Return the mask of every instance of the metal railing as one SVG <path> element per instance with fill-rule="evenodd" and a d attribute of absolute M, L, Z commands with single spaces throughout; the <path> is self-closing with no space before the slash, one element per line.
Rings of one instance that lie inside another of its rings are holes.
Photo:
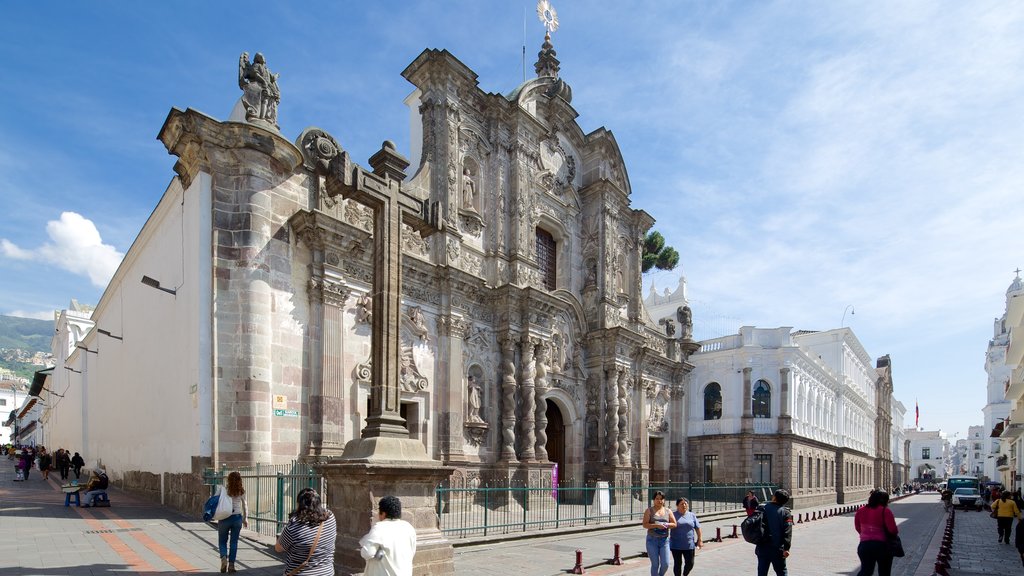
<path fill-rule="evenodd" d="M 210 495 L 214 494 L 217 487 L 225 483 L 227 474 L 234 470 L 240 473 L 245 491 L 248 514 L 249 528 L 261 534 L 273 536 L 280 532 L 287 520 L 288 514 L 294 509 L 296 497 L 303 488 L 313 488 L 319 491 L 324 505 L 328 505 L 324 478 L 306 463 L 295 461 L 290 464 L 275 465 L 257 464 L 253 466 L 230 469 L 225 466 L 220 469 L 206 469 L 203 473 L 203 482 L 210 486 Z"/>
<path fill-rule="evenodd" d="M 697 515 L 722 512 L 740 512 L 745 492 L 752 489 L 760 502 L 768 501 L 776 486 L 767 484 L 727 484 L 671 483 L 657 486 L 635 487 L 596 486 L 547 488 L 501 487 L 454 488 L 442 486 L 436 489 L 436 504 L 442 533 L 451 538 L 488 536 L 566 527 L 580 527 L 640 520 L 651 501 L 655 491 L 660 490 L 666 495 L 666 500 L 673 509 L 676 498 L 688 498 L 691 510 Z"/>

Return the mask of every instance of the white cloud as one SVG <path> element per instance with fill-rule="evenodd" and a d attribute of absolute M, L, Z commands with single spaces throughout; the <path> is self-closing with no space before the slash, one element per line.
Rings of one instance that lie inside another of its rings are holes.
<path fill-rule="evenodd" d="M 110 280 L 124 256 L 111 245 L 104 244 L 98 230 L 92 221 L 74 212 L 63 212 L 59 220 L 49 221 L 46 228 L 51 241 L 33 249 L 22 248 L 5 239 L 0 240 L 0 250 L 8 258 L 20 260 L 36 260 L 50 264 L 79 275 L 87 276 L 95 286 L 104 287 Z"/>
<path fill-rule="evenodd" d="M 34 312 L 30 312 L 19 310 L 12 310 L 4 315 L 16 317 L 43 320 L 53 320 L 55 315 L 55 310 L 50 310 Z"/>

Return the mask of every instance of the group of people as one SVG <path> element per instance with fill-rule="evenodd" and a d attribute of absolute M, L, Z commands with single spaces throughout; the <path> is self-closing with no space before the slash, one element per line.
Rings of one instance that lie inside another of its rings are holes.
<path fill-rule="evenodd" d="M 77 451 L 72 456 L 70 451 L 60 448 L 53 454 L 49 453 L 44 446 L 38 446 L 12 447 L 6 449 L 9 458 L 15 460 L 15 466 L 17 474 L 16 478 L 28 480 L 31 471 L 35 466 L 40 472 L 43 480 L 47 480 L 51 471 L 55 470 L 60 474 L 61 480 L 67 481 L 72 470 L 76 479 L 80 479 L 82 469 L 85 465 L 85 461 Z"/>
<path fill-rule="evenodd" d="M 664 576 L 667 572 L 669 554 L 673 557 L 674 576 L 690 574 L 694 566 L 694 552 L 703 546 L 699 521 L 689 509 L 689 502 L 684 498 L 677 499 L 676 511 L 669 511 L 665 503 L 665 495 L 660 491 L 655 491 L 652 506 L 645 511 L 642 525 L 647 531 L 646 547 L 651 563 L 650 576 Z M 753 492 L 748 492 L 742 504 L 748 517 L 759 511 L 762 515 L 763 536 L 755 547 L 758 576 L 766 576 L 771 568 L 777 576 L 786 576 L 792 541 L 793 516 L 787 505 L 791 496 L 785 489 L 776 489 L 769 503 L 760 506 Z M 867 504 L 858 510 L 854 519 L 854 526 L 860 537 L 857 553 L 861 563 L 860 576 L 872 576 L 877 568 L 879 576 L 890 576 L 893 559 L 890 542 L 899 533 L 892 511 L 888 508 L 889 494 L 884 490 L 873 490 L 870 495 Z"/>
<path fill-rule="evenodd" d="M 324 506 L 319 491 L 306 487 L 297 494 L 295 508 L 291 513 L 275 544 L 275 551 L 285 554 L 285 576 L 333 576 L 335 548 L 337 537 L 337 523 L 331 511 Z M 384 496 L 378 503 L 377 520 L 360 542 L 360 554 L 366 561 L 365 576 L 411 576 L 417 540 L 415 530 L 410 523 L 401 519 L 402 507 L 400 499 L 394 496 Z M 228 474 L 225 493 L 232 501 L 232 515 L 217 522 L 221 573 L 235 573 L 239 535 L 242 527 L 248 527 L 248 509 L 241 474 L 235 471 Z"/>

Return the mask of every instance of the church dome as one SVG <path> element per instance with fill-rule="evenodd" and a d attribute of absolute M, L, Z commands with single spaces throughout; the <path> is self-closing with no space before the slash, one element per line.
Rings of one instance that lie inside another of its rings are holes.
<path fill-rule="evenodd" d="M 1016 276 L 1009 286 L 1006 292 L 1008 296 L 1012 293 L 1017 292 L 1024 290 L 1024 283 L 1020 276 L 1020 270 L 1016 270 Z"/>

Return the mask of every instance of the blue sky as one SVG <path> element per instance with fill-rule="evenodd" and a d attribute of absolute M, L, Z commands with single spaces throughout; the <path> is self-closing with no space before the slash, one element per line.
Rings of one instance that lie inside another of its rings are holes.
<path fill-rule="evenodd" d="M 635 205 L 655 216 L 659 229 L 681 253 L 681 268 L 647 278 L 658 288 L 675 287 L 677 275 L 685 273 L 696 310 L 747 325 L 823 330 L 840 326 L 847 304 L 857 310 L 844 318 L 873 357 L 891 353 L 897 397 L 906 405 L 912 426 L 915 398 L 921 405 L 922 427 L 965 435 L 967 426 L 981 423 L 985 394 L 984 353 L 1015 268 L 1022 265 L 1024 136 L 1024 4 L 1000 2 L 616 2 L 555 0 L 561 25 L 553 40 L 585 132 L 604 126 L 613 131 L 627 163 Z M 433 2 L 30 2 L 7 3 L 0 27 L 4 95 L 0 102 L 0 193 L 6 210 L 0 227 L 0 313 L 35 316 L 66 306 L 71 298 L 93 303 L 173 176 L 173 160 L 155 138 L 170 107 L 191 107 L 225 120 L 239 95 L 235 70 L 240 52 L 263 52 L 281 87 L 280 126 L 290 139 L 312 124 L 327 130 L 362 164 L 388 138 L 408 154 L 408 116 L 402 100 L 412 89 L 399 73 L 425 48 L 446 48 L 477 73 L 484 91 L 507 93 L 523 80 L 522 48 L 526 15 L 527 65 L 531 71 L 544 34 L 532 0 Z"/>

